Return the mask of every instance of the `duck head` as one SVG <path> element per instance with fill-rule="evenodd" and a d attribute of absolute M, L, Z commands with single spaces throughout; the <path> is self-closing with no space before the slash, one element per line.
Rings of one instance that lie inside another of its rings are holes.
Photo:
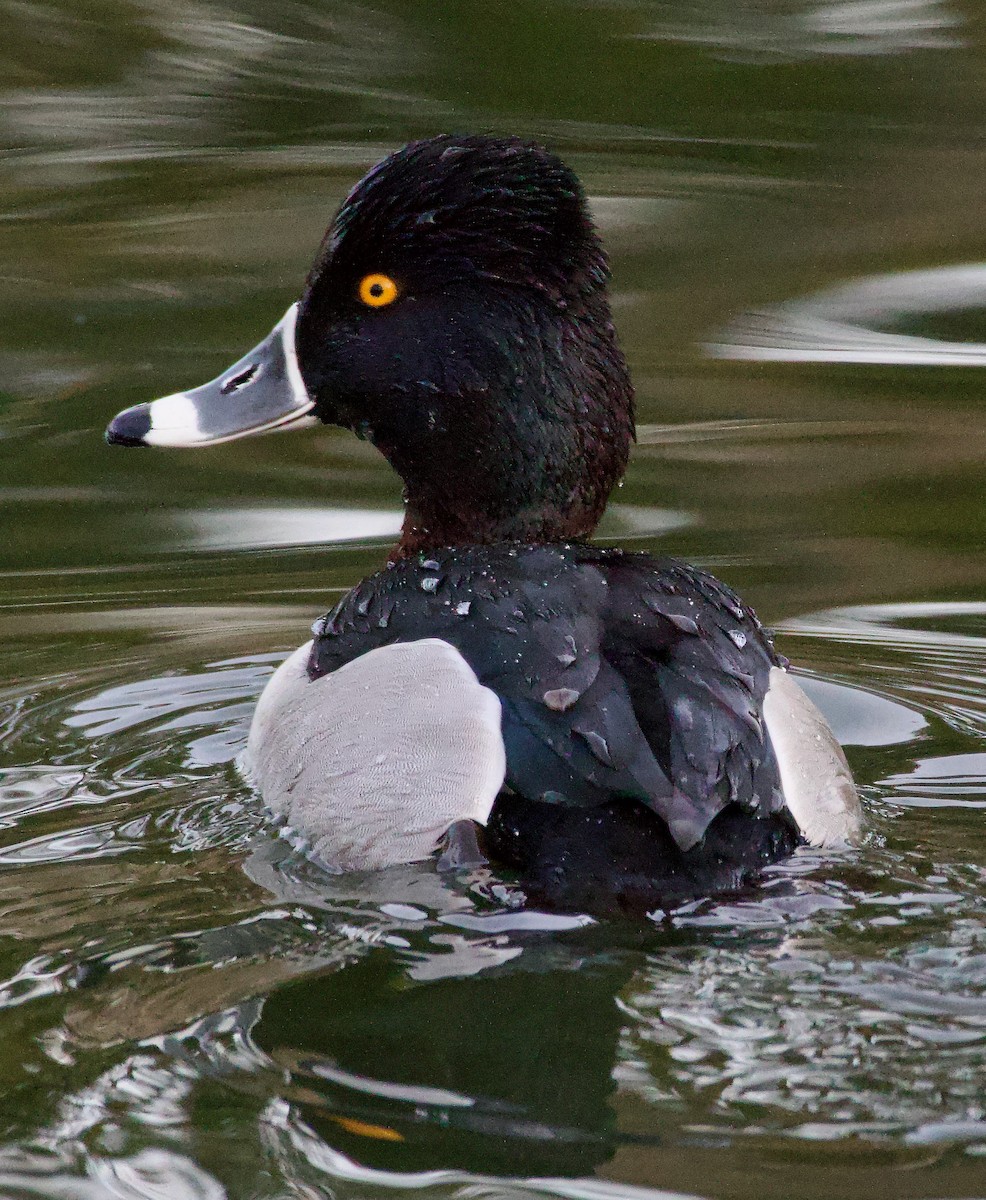
<path fill-rule="evenodd" d="M 116 445 L 199 446 L 318 420 L 347 428 L 375 443 L 404 480 L 407 509 L 399 554 L 464 543 L 567 540 L 588 537 L 625 468 L 633 435 L 633 391 L 612 323 L 607 297 L 608 265 L 577 178 L 560 160 L 540 147 L 507 138 L 441 136 L 405 146 L 372 169 L 349 194 L 327 232 L 301 296 L 265 340 L 210 384 L 125 410 L 111 422 L 106 438 Z"/>

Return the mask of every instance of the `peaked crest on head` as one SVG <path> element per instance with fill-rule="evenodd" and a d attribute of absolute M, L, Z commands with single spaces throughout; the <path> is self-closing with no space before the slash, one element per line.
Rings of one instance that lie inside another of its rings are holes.
<path fill-rule="evenodd" d="M 502 282 L 536 289 L 563 306 L 608 280 L 608 266 L 577 176 L 545 148 L 514 138 L 442 135 L 407 145 L 372 168 L 348 195 L 328 232 L 308 278 L 306 297 L 328 269 L 334 274 L 369 270 L 414 270 L 417 276 L 434 274 L 446 282 L 456 277 Z"/>

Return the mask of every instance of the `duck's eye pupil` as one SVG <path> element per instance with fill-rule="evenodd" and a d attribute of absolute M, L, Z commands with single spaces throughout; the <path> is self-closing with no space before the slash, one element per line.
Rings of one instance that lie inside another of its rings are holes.
<path fill-rule="evenodd" d="M 360 282 L 358 292 L 360 300 L 365 304 L 371 307 L 384 307 L 396 299 L 399 293 L 398 287 L 394 280 L 388 276 L 380 273 L 376 273 L 365 276 Z"/>

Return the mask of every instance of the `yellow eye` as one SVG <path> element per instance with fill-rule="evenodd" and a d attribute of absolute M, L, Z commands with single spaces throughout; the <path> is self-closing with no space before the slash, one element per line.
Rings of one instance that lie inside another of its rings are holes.
<path fill-rule="evenodd" d="M 371 307 L 383 307 L 390 304 L 397 298 L 399 291 L 395 282 L 388 276 L 378 273 L 366 275 L 361 281 L 359 287 L 359 297 L 363 303 Z"/>

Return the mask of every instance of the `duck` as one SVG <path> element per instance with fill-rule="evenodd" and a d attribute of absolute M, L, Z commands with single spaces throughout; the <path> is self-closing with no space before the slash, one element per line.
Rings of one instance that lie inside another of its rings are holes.
<path fill-rule="evenodd" d="M 123 410 L 106 428 L 109 444 L 130 447 L 198 447 L 319 422 L 341 427 L 374 444 L 404 482 L 405 513 L 399 541 L 380 570 L 355 585 L 272 675 L 256 706 L 243 762 L 266 806 L 330 870 L 373 871 L 434 858 L 440 872 L 490 868 L 541 906 L 627 912 L 660 910 L 757 885 L 765 869 L 806 845 L 826 848 L 855 844 L 863 827 L 860 802 L 843 750 L 749 605 L 708 572 L 678 560 L 591 542 L 613 488 L 624 478 L 635 436 L 633 386 L 610 311 L 608 261 L 577 174 L 545 147 L 514 137 L 442 134 L 408 144 L 383 159 L 355 184 L 329 225 L 301 293 L 267 337 L 214 381 Z"/>

